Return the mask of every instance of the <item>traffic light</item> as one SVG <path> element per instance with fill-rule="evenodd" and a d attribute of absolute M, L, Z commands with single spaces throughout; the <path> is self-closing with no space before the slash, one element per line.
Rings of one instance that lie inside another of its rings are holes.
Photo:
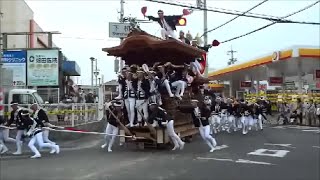
<path fill-rule="evenodd" d="M 176 26 L 186 26 L 186 22 L 187 24 L 186 18 L 180 18 L 177 23 Z"/>

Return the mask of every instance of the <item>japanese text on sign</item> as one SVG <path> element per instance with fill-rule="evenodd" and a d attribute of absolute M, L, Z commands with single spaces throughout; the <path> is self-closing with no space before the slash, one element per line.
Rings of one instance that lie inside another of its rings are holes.
<path fill-rule="evenodd" d="M 131 31 L 131 27 L 130 23 L 114 23 L 110 22 L 109 25 L 109 37 L 116 38 L 124 38 L 128 36 L 128 35 Z"/>

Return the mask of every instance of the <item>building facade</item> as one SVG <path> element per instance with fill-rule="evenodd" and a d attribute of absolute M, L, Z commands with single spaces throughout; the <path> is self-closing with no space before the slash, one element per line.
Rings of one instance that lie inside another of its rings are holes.
<path fill-rule="evenodd" d="M 32 10 L 24 0 L 0 0 L 0 31 L 2 36 L 0 44 L 2 55 L 0 66 L 0 71 L 4 72 L 13 71 L 11 79 L 12 82 L 7 83 L 7 89 L 11 88 L 30 88 L 37 89 L 39 93 L 45 101 L 49 101 L 50 98 L 54 97 L 54 102 L 58 102 L 60 98 L 70 91 L 67 89 L 72 89 L 69 85 L 68 81 L 71 76 L 80 76 L 80 69 L 78 65 L 75 61 L 69 61 L 60 49 L 53 43 L 49 33 L 44 31 L 34 19 L 34 13 Z M 17 76 L 21 79 L 22 75 L 25 83 L 17 84 Z M 39 69 L 31 68 L 32 64 L 36 65 L 38 67 L 44 67 L 43 71 Z M 15 67 L 19 62 L 21 70 L 17 71 Z M 10 73 L 3 73 L 0 75 L 8 75 Z M 50 67 L 54 67 L 56 69 L 50 69 Z M 55 75 L 55 79 L 52 79 L 53 75 Z M 57 83 L 47 83 L 53 81 Z M 56 65 L 52 64 L 56 61 Z M 38 76 L 41 79 L 37 79 Z M 31 57 L 35 60 L 30 59 Z"/>

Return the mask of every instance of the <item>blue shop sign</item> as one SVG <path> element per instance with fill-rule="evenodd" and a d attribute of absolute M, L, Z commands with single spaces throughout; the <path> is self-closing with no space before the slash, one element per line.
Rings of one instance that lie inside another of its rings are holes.
<path fill-rule="evenodd" d="M 26 63 L 26 55 L 27 55 L 26 51 L 4 51 L 1 59 L 2 63 Z"/>

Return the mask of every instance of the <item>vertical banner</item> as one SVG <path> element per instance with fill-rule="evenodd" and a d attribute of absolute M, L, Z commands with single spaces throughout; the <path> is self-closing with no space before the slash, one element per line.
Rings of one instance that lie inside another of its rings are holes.
<path fill-rule="evenodd" d="M 11 71 L 12 71 L 12 81 L 10 84 L 14 86 L 26 86 L 26 51 L 4 51 L 3 54 L 1 61 L 3 64 L 3 68 L 8 70 Z M 2 76 L 6 76 L 5 74 Z"/>
<path fill-rule="evenodd" d="M 59 51 L 57 50 L 28 50 L 27 53 L 27 85 L 30 86 L 58 86 L 59 84 Z"/>
<path fill-rule="evenodd" d="M 203 53 L 201 59 L 199 63 L 200 63 L 202 68 L 201 67 L 200 73 L 203 74 L 205 72 L 207 60 L 207 53 Z"/>

